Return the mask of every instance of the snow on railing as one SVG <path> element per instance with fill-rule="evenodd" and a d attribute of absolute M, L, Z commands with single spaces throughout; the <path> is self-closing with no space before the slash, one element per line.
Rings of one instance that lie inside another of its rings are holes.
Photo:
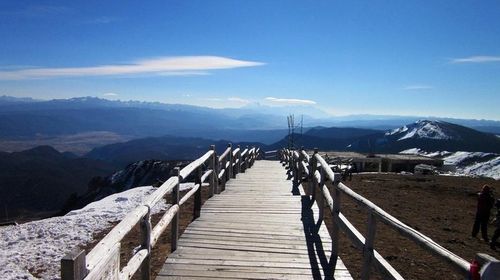
<path fill-rule="evenodd" d="M 179 234 L 179 221 L 180 209 L 185 202 L 194 195 L 194 204 L 193 215 L 195 220 L 200 216 L 201 206 L 201 188 L 209 186 L 209 197 L 224 190 L 227 181 L 234 177 L 239 173 L 252 166 L 255 160 L 259 155 L 260 149 L 246 147 L 242 153 L 239 146 L 235 150 L 229 143 L 227 149 L 218 157 L 213 144 L 209 151 L 182 169 L 175 168 L 175 176 L 171 177 L 154 192 L 144 200 L 144 204 L 136 208 L 131 212 L 119 223 L 86 255 L 83 250 L 75 249 L 61 259 L 61 280 L 120 279 L 130 279 L 140 268 L 142 280 L 151 279 L 151 250 L 155 245 L 166 228 L 171 224 L 171 251 L 176 251 Z M 120 271 L 120 242 L 139 222 L 141 233 L 141 245 L 125 266 Z M 151 210 L 167 193 L 172 193 L 172 205 L 163 215 L 157 224 L 152 228 L 151 221 Z M 181 198 L 179 196 L 179 185 L 191 175 L 195 176 L 195 183 L 192 189 Z"/>
<path fill-rule="evenodd" d="M 370 201 L 340 182 L 341 174 L 333 172 L 329 165 L 318 153 L 316 148 L 311 158 L 302 148 L 298 151 L 284 149 L 279 152 L 281 161 L 287 165 L 292 174 L 295 185 L 304 182 L 309 182 L 309 193 L 318 204 L 319 212 L 319 223 L 323 221 L 325 203 L 329 209 L 334 221 L 331 235 L 332 241 L 332 255 L 331 260 L 337 260 L 339 252 L 338 243 L 339 229 L 343 231 L 351 240 L 354 245 L 362 250 L 363 260 L 361 279 L 370 279 L 370 268 L 373 264 L 383 275 L 385 279 L 404 279 L 374 248 L 374 243 L 376 228 L 376 221 L 379 220 L 393 229 L 401 235 L 411 240 L 434 255 L 448 263 L 466 279 L 477 279 L 470 278 L 473 265 L 457 255 L 438 244 L 430 238 L 400 221 Z M 365 238 L 340 211 L 341 196 L 345 194 L 368 212 L 367 233 Z M 500 279 L 500 261 L 485 254 L 477 254 L 476 259 L 477 263 L 482 266 L 480 273 L 482 279 Z M 334 194 L 333 199 L 326 184 L 327 180 L 331 182 L 332 190 Z M 331 264 L 335 270 L 335 261 Z"/>

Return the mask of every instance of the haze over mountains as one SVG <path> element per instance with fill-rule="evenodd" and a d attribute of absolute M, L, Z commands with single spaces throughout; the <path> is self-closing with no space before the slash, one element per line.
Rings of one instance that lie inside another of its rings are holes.
<path fill-rule="evenodd" d="M 71 147 L 61 147 L 66 150 L 82 154 L 94 147 L 110 143 L 109 138 L 118 140 L 117 142 L 138 138 L 170 135 L 182 137 L 199 137 L 216 140 L 259 142 L 270 144 L 277 142 L 288 133 L 284 116 L 293 113 L 297 116 L 304 114 L 303 123 L 304 128 L 318 126 L 364 128 L 382 130 L 393 129 L 417 121 L 423 117 L 401 116 L 381 116 L 361 115 L 338 117 L 332 117 L 311 106 L 272 107 L 256 104 L 250 104 L 241 108 L 217 109 L 187 105 L 132 101 L 114 101 L 92 97 L 86 97 L 43 101 L 30 98 L 18 98 L 4 96 L 0 98 L 0 150 L 16 151 L 16 143 L 25 150 L 34 139 L 45 140 L 44 144 L 61 141 L 62 138 L 74 135 L 91 134 L 88 146 L 83 138 L 79 150 L 71 150 Z M 441 120 L 467 126 L 482 131 L 500 134 L 500 121 L 451 119 L 441 119 Z M 424 118 L 432 120 L 437 118 Z"/>

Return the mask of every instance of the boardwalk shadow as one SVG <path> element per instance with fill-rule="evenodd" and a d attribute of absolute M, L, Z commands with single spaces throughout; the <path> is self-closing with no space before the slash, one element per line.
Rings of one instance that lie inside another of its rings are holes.
<path fill-rule="evenodd" d="M 334 279 L 334 268 L 336 264 L 336 260 L 332 260 L 326 256 L 321 239 L 318 233 L 321 223 L 316 224 L 314 220 L 314 214 L 312 208 L 311 210 L 312 200 L 307 196 L 301 196 L 302 208 L 302 214 L 301 219 L 302 221 L 307 244 L 308 255 L 311 267 L 311 271 L 314 279 Z M 323 270 L 324 278 L 320 275 Z"/>

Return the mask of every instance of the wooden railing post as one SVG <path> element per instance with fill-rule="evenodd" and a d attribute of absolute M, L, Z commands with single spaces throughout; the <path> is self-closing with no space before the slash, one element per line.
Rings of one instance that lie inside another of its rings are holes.
<path fill-rule="evenodd" d="M 86 268 L 86 258 L 85 251 L 78 248 L 76 248 L 69 253 L 64 256 L 61 260 L 61 280 L 80 280 L 84 279 L 88 272 Z"/>
<path fill-rule="evenodd" d="M 299 154 L 299 158 L 298 165 L 299 163 L 298 170 L 298 181 L 296 182 L 300 183 L 302 180 L 304 172 L 303 167 L 304 169 L 302 162 L 303 164 L 304 159 L 303 150 L 304 152 L 304 148 L 303 145 L 300 149 Z"/>
<path fill-rule="evenodd" d="M 229 167 L 227 171 L 228 171 L 229 178 L 235 178 L 235 176 L 233 168 L 234 161 L 233 154 L 232 144 L 230 142 L 228 145 L 228 148 L 230 148 L 229 159 Z"/>
<path fill-rule="evenodd" d="M 141 247 L 147 250 L 148 253 L 141 266 L 141 280 L 150 280 L 151 278 L 151 221 L 151 217 L 150 219 L 151 210 L 148 205 L 148 211 L 146 215 L 142 218 L 141 225 L 141 236 L 142 242 Z"/>
<path fill-rule="evenodd" d="M 317 161 L 316 157 L 315 157 L 318 152 L 318 148 L 314 148 L 314 153 L 310 160 L 310 162 L 309 169 L 310 167 L 309 173 L 310 177 L 309 188 L 309 196 L 310 194 L 313 198 L 314 197 L 315 181 L 315 174 L 317 167 Z"/>
<path fill-rule="evenodd" d="M 363 249 L 363 264 L 361 276 L 361 280 L 367 280 L 370 276 L 370 271 L 371 265 L 373 258 L 373 249 L 374 251 L 373 245 L 375 236 L 376 228 L 376 218 L 371 210 L 368 215 L 367 228 L 367 232 Z"/>
<path fill-rule="evenodd" d="M 177 243 L 179 235 L 179 229 L 180 213 L 180 209 L 179 209 L 172 220 L 171 231 L 171 252 L 174 252 L 177 248 Z M 172 205 L 175 205 L 179 203 L 179 185 L 181 182 L 180 169 L 181 168 L 177 167 L 174 170 L 174 175 L 178 177 L 178 181 L 172 191 Z"/>
<path fill-rule="evenodd" d="M 215 191 L 214 186 L 215 188 L 215 179 L 217 175 L 214 173 L 216 173 L 215 168 L 214 154 L 212 154 L 212 156 L 209 160 L 208 164 L 208 168 L 212 170 L 212 172 L 209 179 L 210 180 L 209 183 L 210 184 L 209 189 L 209 197 L 211 197 L 214 195 Z M 214 151 L 215 154 L 215 151 L 212 144 L 209 149 Z"/>
<path fill-rule="evenodd" d="M 218 178 L 219 170 L 219 164 L 217 155 L 215 147 L 215 145 L 211 145 L 209 149 L 213 150 L 213 156 L 212 160 L 213 172 L 212 183 L 213 191 L 215 194 L 219 194 L 220 193 L 218 184 L 219 182 Z"/>
<path fill-rule="evenodd" d="M 241 171 L 241 148 L 239 144 L 238 146 L 238 151 L 237 155 L 238 163 L 236 166 L 236 172 L 238 175 Z"/>
<path fill-rule="evenodd" d="M 244 170 L 248 169 L 249 165 L 250 156 L 249 152 L 250 153 L 249 147 L 247 144 L 246 148 L 247 152 L 245 157 L 244 166 Z"/>
<path fill-rule="evenodd" d="M 199 184 L 199 189 L 195 192 L 194 197 L 193 217 L 193 220 L 198 219 L 196 218 L 200 217 L 202 196 L 202 183 L 201 178 L 203 174 L 202 166 L 199 166 L 197 169 L 195 184 Z"/>
<path fill-rule="evenodd" d="M 336 265 L 337 260 L 339 255 L 339 251 L 338 242 L 339 242 L 340 218 L 339 216 L 341 207 L 341 192 L 337 185 L 340 183 L 341 177 L 339 173 L 335 173 L 334 177 L 334 181 L 332 182 L 332 186 L 335 194 L 333 200 L 333 217 L 332 236 L 331 234 L 332 240 L 332 245 L 331 262 Z"/>
<path fill-rule="evenodd" d="M 319 193 L 318 193 L 316 201 L 318 206 L 319 211 L 318 214 L 318 225 L 319 223 L 320 225 L 324 218 L 324 210 L 325 206 L 324 201 L 323 187 L 325 186 L 326 178 L 326 174 L 324 170 L 327 167 L 322 166 L 320 169 L 320 173 L 321 177 L 318 187 Z M 318 226 L 318 232 L 319 230 L 320 226 L 319 228 Z"/>

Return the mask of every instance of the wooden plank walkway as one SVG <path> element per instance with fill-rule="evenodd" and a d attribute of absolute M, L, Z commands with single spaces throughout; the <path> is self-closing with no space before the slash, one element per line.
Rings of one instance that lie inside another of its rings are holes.
<path fill-rule="evenodd" d="M 203 206 L 200 218 L 190 224 L 180 238 L 177 250 L 169 256 L 157 278 L 158 280 L 187 279 L 352 279 L 349 273 L 340 259 L 338 258 L 334 274 L 329 268 L 331 245 L 331 240 L 324 223 L 316 234 L 317 207 L 310 208 L 309 197 L 300 195 L 304 192 L 298 188 L 292 192 L 292 181 L 287 179 L 284 168 L 278 161 L 255 161 L 255 165 L 244 173 L 237 174 L 237 178 L 229 181 L 224 192 L 209 199 Z"/>

